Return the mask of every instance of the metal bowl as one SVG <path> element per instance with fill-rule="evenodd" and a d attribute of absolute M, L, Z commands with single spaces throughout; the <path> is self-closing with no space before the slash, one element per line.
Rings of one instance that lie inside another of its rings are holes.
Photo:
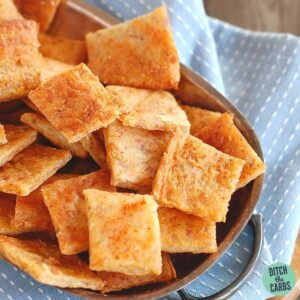
<path fill-rule="evenodd" d="M 212 266 L 235 240 L 248 222 L 259 199 L 261 193 L 263 181 L 263 176 L 260 176 L 243 188 L 238 190 L 233 196 L 230 205 L 226 223 L 218 223 L 217 228 L 217 232 L 218 252 L 209 255 L 203 254 L 198 255 L 188 254 L 176 254 L 171 256 L 179 278 L 166 284 L 158 284 L 145 286 L 107 295 L 102 295 L 98 293 L 77 289 L 73 289 L 67 290 L 73 293 L 89 299 L 100 299 L 105 297 L 107 299 L 153 299 L 162 297 L 170 293 L 178 290 L 190 283 Z M 250 144 L 262 159 L 263 157 L 259 141 L 253 129 L 250 124 L 240 111 L 210 85 L 198 75 L 186 67 L 181 64 L 181 78 L 179 89 L 173 93 L 176 98 L 190 105 L 197 106 L 220 112 L 229 112 L 235 114 L 235 123 Z M 70 0 L 61 6 L 56 17 L 50 33 L 71 38 L 83 39 L 85 34 L 88 32 L 107 27 L 119 23 L 116 19 L 99 9 L 86 3 L 84 0 Z"/>

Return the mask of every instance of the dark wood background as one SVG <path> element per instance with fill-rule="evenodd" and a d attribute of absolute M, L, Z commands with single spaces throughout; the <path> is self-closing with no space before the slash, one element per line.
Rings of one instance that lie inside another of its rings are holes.
<path fill-rule="evenodd" d="M 263 31 L 286 32 L 292 33 L 300 36 L 300 0 L 204 0 L 207 13 L 212 16 L 239 26 L 254 30 Z"/>
<path fill-rule="evenodd" d="M 238 26 L 253 30 L 261 31 L 288 32 L 300 36 L 300 0 L 204 0 L 206 10 L 209 15 L 228 22 Z M 300 281 L 300 232 L 298 238 L 293 257 L 292 266 L 296 273 L 297 277 Z"/>

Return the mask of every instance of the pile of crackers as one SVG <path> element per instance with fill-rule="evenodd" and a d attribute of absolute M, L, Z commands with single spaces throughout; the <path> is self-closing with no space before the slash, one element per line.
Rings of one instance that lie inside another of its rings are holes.
<path fill-rule="evenodd" d="M 176 276 L 170 253 L 211 253 L 217 251 L 216 222 L 225 222 L 231 195 L 264 172 L 265 166 L 235 125 L 232 115 L 180 104 L 169 91 L 177 89 L 180 78 L 179 59 L 169 23 L 166 7 L 162 6 L 145 15 L 110 28 L 88 33 L 83 42 L 50 35 L 49 31 L 61 0 L 3 0 L 0 5 L 0 123 L 0 202 L 0 251 L 1 255 L 40 282 L 60 287 L 91 289 L 105 293 L 153 283 L 174 280 Z"/>

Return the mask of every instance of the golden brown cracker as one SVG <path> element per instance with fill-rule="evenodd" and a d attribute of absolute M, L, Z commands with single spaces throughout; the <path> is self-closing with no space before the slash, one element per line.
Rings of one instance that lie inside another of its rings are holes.
<path fill-rule="evenodd" d="M 22 15 L 18 12 L 18 10 L 15 5 L 13 1 L 14 0 L 1 0 L 0 5 L 0 21 L 6 20 L 10 20 L 23 19 Z"/>
<path fill-rule="evenodd" d="M 85 41 L 75 40 L 64 38 L 62 37 L 52 36 L 41 33 L 39 34 L 40 50 L 41 54 L 47 57 L 64 63 L 76 65 L 82 62 L 87 62 L 87 52 L 86 45 Z"/>
<path fill-rule="evenodd" d="M 126 86 L 156 90 L 165 89 L 176 89 L 180 78 L 179 62 L 179 58 L 171 31 L 166 7 L 162 6 L 145 15 L 124 23 L 92 33 L 86 35 L 89 63 L 91 70 L 106 84 L 110 84 Z"/>
<path fill-rule="evenodd" d="M 52 148 L 34 144 L 28 147 L 19 153 L 10 161 L 0 168 L 0 191 L 7 193 L 15 194 L 23 196 L 27 196 L 49 178 L 56 173 L 56 171 L 66 164 L 71 159 L 71 155 L 69 151 Z"/>
<path fill-rule="evenodd" d="M 194 253 L 212 253 L 217 251 L 216 232 L 216 223 L 202 218 L 187 214 L 176 209 L 172 208 L 159 207 L 158 212 L 160 226 L 162 250 L 171 253 L 183 253 L 187 252 Z"/>
<path fill-rule="evenodd" d="M 181 107 L 186 113 L 188 119 L 191 125 L 190 131 L 192 135 L 194 135 L 199 132 L 199 131 L 205 127 L 210 125 L 216 121 L 221 115 L 221 113 L 207 110 L 198 107 L 194 107 L 187 105 L 181 105 Z"/>
<path fill-rule="evenodd" d="M 0 102 L 6 101 L 27 96 L 29 91 L 37 87 L 40 83 L 40 72 L 39 61 L 40 55 L 38 52 L 38 48 L 39 44 L 37 38 L 38 27 L 36 22 L 28 20 L 12 20 L 0 22 L 0 29 L 1 37 L 0 41 L 1 57 L 0 74 L 1 72 L 0 91 Z"/>
<path fill-rule="evenodd" d="M 47 139 L 55 145 L 62 149 L 66 149 L 70 151 L 72 155 L 81 158 L 87 158 L 88 154 L 80 142 L 70 143 L 66 140 L 62 134 L 58 131 L 48 122 L 46 118 L 39 114 L 35 113 L 26 113 L 21 116 L 21 121 L 25 124 L 31 127 L 36 130 Z"/>
<path fill-rule="evenodd" d="M 42 196 L 41 188 L 46 185 L 52 183 L 56 181 L 70 178 L 77 176 L 72 174 L 56 174 L 47 180 L 39 187 L 27 196 L 17 196 L 16 201 L 15 212 L 14 217 L 12 221 L 13 226 L 21 230 L 34 231 L 54 231 L 54 229 L 50 215 L 48 210 L 44 203 L 43 194 Z"/>
<path fill-rule="evenodd" d="M 106 170 L 101 170 L 90 174 L 69 179 L 57 181 L 51 184 L 44 186 L 42 190 L 44 201 L 50 213 L 55 229 L 61 252 L 68 255 L 82 252 L 89 249 L 89 240 L 87 219 L 86 212 L 86 202 L 83 193 L 84 189 L 92 188 L 110 191 L 115 191 L 115 188 L 110 185 L 110 175 Z"/>
<path fill-rule="evenodd" d="M 189 133 L 190 128 L 190 124 L 184 111 L 180 107 L 171 93 L 164 91 L 155 91 L 140 89 L 118 86 L 108 86 L 107 89 L 112 93 L 126 101 L 131 106 L 129 112 L 121 116 L 120 119 L 124 125 L 134 127 L 152 130 L 171 131 L 175 131 L 179 129 L 185 132 Z"/>
<path fill-rule="evenodd" d="M 162 159 L 155 178 L 153 186 L 153 194 L 155 199 L 161 206 L 175 208 L 184 212 L 208 219 L 215 222 L 225 221 L 229 203 L 232 194 L 235 190 L 245 161 L 227 155 L 204 143 L 201 140 L 190 135 L 185 138 L 179 133 L 173 137 L 168 146 L 168 148 Z"/>
<path fill-rule="evenodd" d="M 118 121 L 117 121 L 104 130 L 106 150 L 107 150 L 107 161 L 112 174 L 111 183 L 116 186 L 137 190 L 146 189 L 151 187 L 161 158 L 171 136 L 169 133 L 158 131 L 151 131 L 143 129 L 124 126 Z"/>
<path fill-rule="evenodd" d="M 42 283 L 63 288 L 82 288 L 100 291 L 103 287 L 103 281 L 96 273 L 89 270 L 88 266 L 76 255 L 68 256 L 61 254 L 58 247 L 55 245 L 38 240 L 20 240 L 15 238 L 0 236 L 0 253 L 8 260 L 22 270 L 26 272 L 36 280 Z"/>
<path fill-rule="evenodd" d="M 43 32 L 47 30 L 50 26 L 53 20 L 58 7 L 61 1 L 62 0 L 13 0 L 16 5 L 19 11 L 26 19 L 30 19 L 34 20 L 39 23 L 40 30 Z"/>
<path fill-rule="evenodd" d="M 7 139 L 6 137 L 5 130 L 2 124 L 0 122 L 0 145 L 7 143 Z"/>
<path fill-rule="evenodd" d="M 233 117 L 229 113 L 225 113 L 210 125 L 207 126 L 197 133 L 197 136 L 206 143 L 225 153 L 234 157 L 240 158 L 246 162 L 244 166 L 239 180 L 238 187 L 239 188 L 244 186 L 258 176 L 264 173 L 265 169 L 265 165 L 235 125 L 233 121 Z"/>
<path fill-rule="evenodd" d="M 102 127 L 106 127 L 116 119 L 125 109 L 125 103 L 111 94 L 102 86 L 97 77 L 92 74 L 86 65 L 81 64 L 73 68 L 58 75 L 53 77 L 48 81 L 29 93 L 29 98 L 38 109 L 59 132 L 65 136 L 69 143 L 73 143 L 78 141 L 88 134 Z"/>
<path fill-rule="evenodd" d="M 100 138 L 98 133 L 96 131 L 89 134 L 83 138 L 80 142 L 85 150 L 86 150 L 97 164 L 103 168 L 108 169 L 106 155 L 106 149 L 104 143 Z"/>
<path fill-rule="evenodd" d="M 5 125 L 4 128 L 6 133 L 7 143 L 0 145 L 0 166 L 2 166 L 9 161 L 16 155 L 24 149 L 35 141 L 37 137 L 37 131 L 25 126 Z"/>
<path fill-rule="evenodd" d="M 162 253 L 162 273 L 159 275 L 134 276 L 130 276 L 125 274 L 120 273 L 106 272 L 98 272 L 99 276 L 103 279 L 104 283 L 104 287 L 102 290 L 103 293 L 106 293 L 114 291 L 118 291 L 148 284 L 153 283 L 163 282 L 167 282 L 176 278 L 176 272 L 173 266 L 172 262 L 168 253 Z"/>
<path fill-rule="evenodd" d="M 88 223 L 90 244 L 90 269 L 98 271 L 118 272 L 130 275 L 136 275 L 140 276 L 149 275 L 157 275 L 161 274 L 162 268 L 159 223 L 157 213 L 157 206 L 152 196 L 121 193 L 114 193 L 102 191 L 94 189 L 88 189 L 83 192 L 87 200 Z"/>

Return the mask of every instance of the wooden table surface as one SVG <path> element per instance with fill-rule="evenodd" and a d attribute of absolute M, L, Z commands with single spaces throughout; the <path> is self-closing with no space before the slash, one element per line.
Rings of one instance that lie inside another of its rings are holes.
<path fill-rule="evenodd" d="M 221 0 L 204 0 L 207 13 L 212 16 L 244 28 L 261 31 L 286 32 L 292 33 L 300 36 L 300 0 Z M 292 266 L 296 273 L 298 278 L 300 278 L 300 233 L 299 233 L 292 262 Z"/>

